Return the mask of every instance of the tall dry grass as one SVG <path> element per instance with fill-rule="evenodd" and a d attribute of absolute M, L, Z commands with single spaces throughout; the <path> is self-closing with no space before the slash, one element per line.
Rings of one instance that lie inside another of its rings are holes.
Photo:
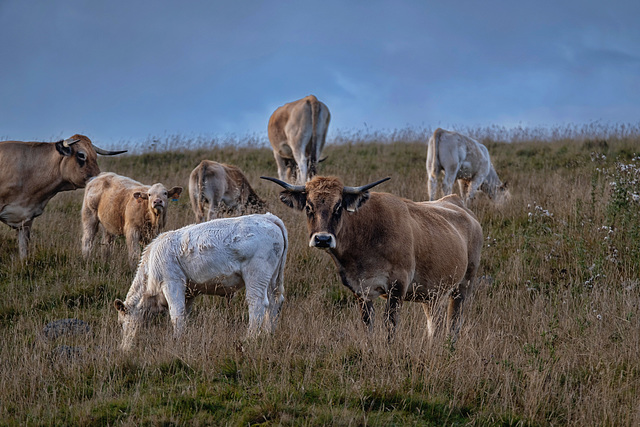
<path fill-rule="evenodd" d="M 270 211 L 282 217 L 289 231 L 290 249 L 285 274 L 286 298 L 276 334 L 244 342 L 248 316 L 243 292 L 228 303 L 223 298 L 201 297 L 195 304 L 185 337 L 174 343 L 167 316 L 160 316 L 143 331 L 130 355 L 117 350 L 121 337 L 112 300 L 125 296 L 132 279 L 122 239 L 111 258 L 99 254 L 86 263 L 80 256 L 80 210 L 82 191 L 58 194 L 34 225 L 31 257 L 24 264 L 17 259 L 17 245 L 13 231 L 0 227 L 0 424 L 74 424 L 315 425 L 464 424 L 497 425 L 639 425 L 639 348 L 640 244 L 639 205 L 632 199 L 640 185 L 632 182 L 640 161 L 635 155 L 640 134 L 611 129 L 607 141 L 586 134 L 550 141 L 533 138 L 507 143 L 477 134 L 487 144 L 500 177 L 508 182 L 513 198 L 501 207 L 481 197 L 472 207 L 482 223 L 485 237 L 479 283 L 465 310 L 465 322 L 455 346 L 443 338 L 431 342 L 424 339 L 425 318 L 420 304 L 404 303 L 396 339 L 388 344 L 379 314 L 374 334 L 366 334 L 352 296 L 339 282 L 335 266 L 324 252 L 308 247 L 304 217 L 277 202 L 278 187 L 259 179 L 259 175 L 276 175 L 275 163 L 267 147 L 201 146 L 101 159 L 101 168 L 151 183 L 187 186 L 189 172 L 204 158 L 235 164 L 244 170 L 257 192 L 270 203 Z M 374 139 L 328 145 L 320 173 L 340 175 L 347 185 L 359 185 L 386 176 L 393 177 L 379 189 L 420 201 L 426 197 L 425 141 L 403 132 L 380 142 Z M 91 333 L 46 340 L 41 331 L 48 322 L 65 318 L 78 318 L 90 324 Z M 169 229 L 194 222 L 186 193 L 169 207 Z M 384 301 L 377 301 L 376 310 L 381 314 Z"/>

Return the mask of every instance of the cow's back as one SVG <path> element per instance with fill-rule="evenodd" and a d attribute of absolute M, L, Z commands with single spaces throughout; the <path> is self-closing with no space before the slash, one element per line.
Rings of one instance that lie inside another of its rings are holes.
<path fill-rule="evenodd" d="M 292 157 L 292 148 L 288 146 L 288 142 L 302 139 L 302 134 L 308 133 L 310 135 L 313 129 L 313 107 L 314 103 L 319 109 L 321 104 L 314 95 L 310 95 L 302 99 L 290 102 L 276 109 L 269 120 L 268 129 L 268 135 L 273 149 L 279 151 L 283 157 Z M 322 104 L 325 110 L 327 107 Z"/>
<path fill-rule="evenodd" d="M 416 280 L 432 286 L 446 277 L 451 277 L 453 283 L 459 282 L 471 266 L 478 267 L 483 240 L 482 229 L 474 213 L 465 207 L 461 198 L 457 195 L 450 195 L 436 201 L 426 202 L 420 202 L 406 201 L 410 214 L 414 221 L 414 241 L 416 257 Z"/>

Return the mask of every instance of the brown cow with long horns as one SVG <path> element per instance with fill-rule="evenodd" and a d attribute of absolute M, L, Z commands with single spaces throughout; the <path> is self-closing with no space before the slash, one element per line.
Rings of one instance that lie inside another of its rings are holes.
<path fill-rule="evenodd" d="M 369 192 L 368 190 L 390 178 L 359 187 L 345 187 L 339 178 L 318 176 L 303 185 L 292 185 L 274 178 L 261 177 L 279 184 L 285 189 L 280 194 L 280 200 L 289 207 L 306 212 L 310 246 L 327 250 L 338 268 L 342 283 L 354 293 L 359 303 L 363 321 L 372 329 L 373 299 L 380 296 L 387 298 L 385 318 L 391 339 L 397 320 L 397 312 L 403 301 L 422 302 L 427 318 L 427 332 L 433 336 L 432 309 L 437 297 L 448 294 L 447 326 L 454 339 L 462 321 L 461 308 L 473 285 L 479 264 L 483 239 L 481 226 L 473 213 L 465 207 L 461 199 L 456 194 L 433 202 L 416 202 L 387 193 Z"/>
<path fill-rule="evenodd" d="M 89 179 L 99 174 L 100 170 L 97 163 L 97 154 L 106 155 L 116 155 L 127 151 L 106 151 L 95 146 L 88 137 L 76 134 L 70 138 L 53 143 L 41 142 L 0 141 L 0 215 L 0 221 L 17 230 L 18 245 L 20 258 L 27 258 L 31 226 L 35 218 L 42 214 L 49 200 L 59 192 L 73 190 L 84 187 Z"/>

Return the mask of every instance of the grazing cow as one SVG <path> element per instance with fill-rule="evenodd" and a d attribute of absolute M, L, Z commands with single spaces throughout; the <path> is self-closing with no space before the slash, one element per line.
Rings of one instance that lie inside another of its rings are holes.
<path fill-rule="evenodd" d="M 191 173 L 189 181 L 189 196 L 196 219 L 196 223 L 216 218 L 219 205 L 221 201 L 229 208 L 237 210 L 242 214 L 250 211 L 254 213 L 264 213 L 266 209 L 266 203 L 256 194 L 243 173 L 238 167 L 204 159 Z"/>
<path fill-rule="evenodd" d="M 471 291 L 479 264 L 483 239 L 481 226 L 473 213 L 467 209 L 456 194 L 434 202 L 415 202 L 387 193 L 368 192 L 368 190 L 390 178 L 356 188 L 344 186 L 339 178 L 317 176 L 303 186 L 295 186 L 274 178 L 263 177 L 284 187 L 279 199 L 287 206 L 306 212 L 310 246 L 327 250 L 337 267 L 342 283 L 354 293 L 359 303 L 363 321 L 371 330 L 373 317 L 373 299 L 380 296 L 387 298 L 385 319 L 391 338 L 395 329 L 398 309 L 403 301 L 422 301 L 427 320 L 427 332 L 431 337 L 434 331 L 431 311 L 438 296 L 448 295 L 447 325 L 454 339 L 461 324 L 461 305 Z"/>
<path fill-rule="evenodd" d="M 0 221 L 17 230 L 19 256 L 22 260 L 27 257 L 31 226 L 35 218 L 42 214 L 49 200 L 59 192 L 83 188 L 90 178 L 100 173 L 97 161 L 97 154 L 106 155 L 116 155 L 127 151 L 107 151 L 94 146 L 88 137 L 76 134 L 70 138 L 55 143 L 7 141 L 0 142 L 0 211 Z"/>
<path fill-rule="evenodd" d="M 130 263 L 133 268 L 140 257 L 140 243 L 147 244 L 164 228 L 165 224 L 169 198 L 178 199 L 182 191 L 182 187 L 174 187 L 168 190 L 160 182 L 150 186 L 110 172 L 100 174 L 89 182 L 86 187 L 81 213 L 83 226 L 82 247 L 82 252 L 85 259 L 89 257 L 98 228 L 102 225 L 106 243 L 111 244 L 115 236 L 125 235 L 128 249 Z"/>
<path fill-rule="evenodd" d="M 279 179 L 295 183 L 303 184 L 315 175 L 318 162 L 323 149 L 330 120 L 330 113 L 326 105 L 318 100 L 313 94 L 302 99 L 288 103 L 276 109 L 270 118 L 268 125 L 268 135 L 277 165 Z"/>
<path fill-rule="evenodd" d="M 473 139 L 456 132 L 448 131 L 438 128 L 428 141 L 426 165 L 428 176 L 428 192 L 430 200 L 435 200 L 437 189 L 437 178 L 441 171 L 444 171 L 444 177 L 442 181 L 442 191 L 445 196 L 452 193 L 454 182 L 457 178 L 461 195 L 467 204 L 474 198 L 476 191 L 480 189 L 491 198 L 499 202 L 503 201 L 510 196 L 505 184 L 501 182 L 491 162 L 488 150 L 484 145 Z"/>
<path fill-rule="evenodd" d="M 145 248 L 135 277 L 124 302 L 116 298 L 114 302 L 123 331 L 122 349 L 130 349 L 138 328 L 146 316 L 168 308 L 175 336 L 179 336 L 184 329 L 185 319 L 191 308 L 194 297 L 201 294 L 212 295 L 227 295 L 245 287 L 249 313 L 248 337 L 255 336 L 261 328 L 272 333 L 275 329 L 278 315 L 284 299 L 283 275 L 288 247 L 287 231 L 283 223 L 277 216 L 267 213 L 220 219 L 187 226 L 180 229 L 163 233 Z"/>

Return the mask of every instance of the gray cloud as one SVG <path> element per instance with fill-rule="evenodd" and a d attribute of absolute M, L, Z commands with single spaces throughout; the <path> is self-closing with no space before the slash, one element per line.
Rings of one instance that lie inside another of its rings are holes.
<path fill-rule="evenodd" d="M 555 124 L 558 120 L 577 123 L 593 121 L 637 122 L 640 117 L 638 51 L 640 32 L 635 22 L 640 6 L 626 0 L 605 6 L 598 2 L 481 2 L 461 1 L 432 5 L 418 1 L 380 2 L 260 2 L 225 3 L 198 1 L 178 5 L 168 0 L 135 2 L 75 0 L 60 2 L 6 0 L 0 4 L 0 41 L 0 56 L 5 66 L 0 67 L 0 136 L 19 139 L 47 139 L 79 132 L 110 142 L 162 133 L 264 133 L 269 113 L 285 102 L 313 93 L 329 104 L 333 118 L 331 128 L 392 128 L 454 124 Z"/>

